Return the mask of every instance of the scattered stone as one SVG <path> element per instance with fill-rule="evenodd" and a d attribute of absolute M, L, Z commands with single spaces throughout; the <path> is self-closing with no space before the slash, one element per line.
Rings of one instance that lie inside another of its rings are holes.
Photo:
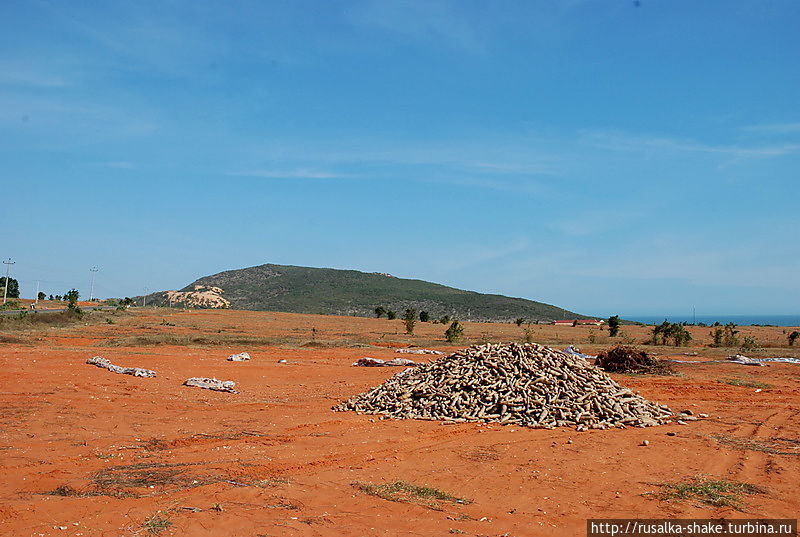
<path fill-rule="evenodd" d="M 685 410 L 681 411 L 681 414 L 688 415 L 690 416 L 694 414 L 693 413 L 692 411 L 687 409 L 688 410 Z"/>
<path fill-rule="evenodd" d="M 112 364 L 109 360 L 99 356 L 95 356 L 87 360 L 87 364 L 94 365 L 108 370 L 115 373 L 132 375 L 138 377 L 145 377 L 149 378 L 156 377 L 156 372 L 151 370 L 141 368 L 123 367 Z"/>
<path fill-rule="evenodd" d="M 649 446 L 650 443 L 649 440 L 643 440 L 641 444 L 641 446 L 645 446 L 643 447 Z"/>
<path fill-rule="evenodd" d="M 246 352 L 242 352 L 242 353 L 230 355 L 227 359 L 229 361 L 247 361 L 251 359 L 250 355 Z"/>
<path fill-rule="evenodd" d="M 224 381 L 214 378 L 208 378 L 194 377 L 186 380 L 183 384 L 186 386 L 196 387 L 218 391 L 233 393 L 240 393 L 234 389 L 235 385 L 236 385 L 234 381 Z"/>
<path fill-rule="evenodd" d="M 288 363 L 288 360 L 284 359 L 280 359 L 276 362 L 279 363 L 283 364 Z"/>
<path fill-rule="evenodd" d="M 686 422 L 681 420 L 677 420 L 676 423 L 680 425 L 684 425 L 688 424 Z"/>
<path fill-rule="evenodd" d="M 569 426 L 582 430 L 614 427 L 658 425 L 669 421 L 673 415 L 668 407 L 651 402 L 621 386 L 599 368 L 565 352 L 536 344 L 488 344 L 469 348 L 395 375 L 382 384 L 335 407 L 334 411 L 355 411 L 359 413 L 378 414 L 397 419 L 417 419 L 458 422 L 495 422 L 541 428 Z"/>
<path fill-rule="evenodd" d="M 704 413 L 700 413 L 698 416 L 701 418 L 708 418 L 709 416 L 708 414 Z"/>
<path fill-rule="evenodd" d="M 671 431 L 666 433 L 667 436 L 672 436 L 670 437 L 676 436 L 676 433 Z"/>

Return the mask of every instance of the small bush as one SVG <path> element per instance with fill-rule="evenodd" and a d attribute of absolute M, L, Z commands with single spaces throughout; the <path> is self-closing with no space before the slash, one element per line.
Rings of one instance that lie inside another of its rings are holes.
<path fill-rule="evenodd" d="M 615 337 L 619 331 L 620 323 L 618 314 L 610 317 L 607 321 L 609 332 L 610 337 Z"/>
<path fill-rule="evenodd" d="M 403 320 L 406 328 L 406 332 L 413 335 L 413 333 L 417 318 L 417 310 L 413 308 L 409 308 L 405 310 Z"/>
<path fill-rule="evenodd" d="M 0 310 L 12 310 L 21 309 L 22 305 L 20 301 L 16 300 L 9 300 L 4 304 L 0 305 Z"/>
<path fill-rule="evenodd" d="M 374 310 L 374 312 L 376 316 L 376 318 L 381 318 L 385 313 L 386 315 L 387 311 L 383 306 L 377 306 Z"/>
<path fill-rule="evenodd" d="M 800 331 L 795 330 L 788 335 L 787 338 L 789 346 L 794 346 L 795 341 L 800 337 Z"/>
<path fill-rule="evenodd" d="M 429 322 L 430 318 L 430 314 L 426 311 L 420 311 L 419 316 L 419 320 L 422 322 Z"/>
<path fill-rule="evenodd" d="M 755 338 L 750 336 L 746 336 L 743 341 L 740 347 L 741 351 L 751 351 L 759 348 L 758 344 Z"/>
<path fill-rule="evenodd" d="M 462 337 L 464 330 L 462 325 L 457 321 L 459 320 L 454 320 L 445 333 L 445 337 L 447 341 L 451 343 L 456 342 Z"/>
<path fill-rule="evenodd" d="M 390 310 L 386 312 L 387 318 L 387 319 L 392 320 L 396 319 L 397 315 L 395 311 Z"/>

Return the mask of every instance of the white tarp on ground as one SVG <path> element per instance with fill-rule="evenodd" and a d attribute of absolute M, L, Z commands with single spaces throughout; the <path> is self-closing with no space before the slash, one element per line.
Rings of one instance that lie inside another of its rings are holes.
<path fill-rule="evenodd" d="M 353 363 L 352 366 L 359 367 L 380 367 L 403 366 L 407 367 L 419 365 L 417 363 L 411 360 L 401 358 L 397 358 L 387 361 L 376 358 L 364 357 Z"/>
<path fill-rule="evenodd" d="M 786 363 L 800 365 L 800 359 L 792 357 L 779 357 L 751 358 L 743 355 L 737 354 L 722 360 L 688 360 L 666 359 L 668 361 L 678 363 L 696 364 L 711 363 L 732 363 L 750 366 L 764 366 L 770 363 Z"/>
<path fill-rule="evenodd" d="M 444 353 L 440 351 L 427 349 L 417 349 L 405 348 L 395 349 L 395 353 L 412 354 L 420 354 L 443 355 Z"/>

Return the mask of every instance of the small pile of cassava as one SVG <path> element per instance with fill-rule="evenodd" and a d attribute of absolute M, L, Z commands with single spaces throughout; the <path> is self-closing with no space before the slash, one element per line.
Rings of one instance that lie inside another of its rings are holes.
<path fill-rule="evenodd" d="M 424 365 L 398 373 L 382 384 L 337 406 L 333 410 L 383 415 L 388 418 L 404 418 L 463 422 L 468 421 L 495 422 L 540 428 L 575 427 L 579 430 L 615 427 L 659 425 L 671 419 L 673 414 L 668 407 L 651 402 L 621 386 L 600 369 L 581 358 L 537 344 L 512 344 L 476 345 Z"/>

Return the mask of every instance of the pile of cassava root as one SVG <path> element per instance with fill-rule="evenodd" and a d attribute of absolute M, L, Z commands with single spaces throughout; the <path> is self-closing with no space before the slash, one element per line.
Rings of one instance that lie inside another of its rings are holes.
<path fill-rule="evenodd" d="M 651 402 L 616 383 L 605 372 L 581 358 L 537 344 L 487 344 L 468 348 L 424 365 L 398 373 L 382 384 L 337 406 L 333 410 L 383 415 L 388 418 L 404 418 L 463 422 L 468 421 L 495 422 L 540 428 L 575 427 L 579 430 L 615 427 L 659 425 L 671 419 L 673 414 L 668 407 Z"/>

